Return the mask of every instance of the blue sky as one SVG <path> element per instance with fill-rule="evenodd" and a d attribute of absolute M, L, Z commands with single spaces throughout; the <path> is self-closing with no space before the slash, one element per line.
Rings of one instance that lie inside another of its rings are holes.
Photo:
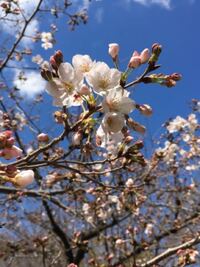
<path fill-rule="evenodd" d="M 89 21 L 86 26 L 82 25 L 72 32 L 67 29 L 66 18 L 62 17 L 59 21 L 54 20 L 58 27 L 58 31 L 55 36 L 57 41 L 53 48 L 48 50 L 42 49 L 39 43 L 33 47 L 33 55 L 40 53 L 47 61 L 49 57 L 56 50 L 61 49 L 65 56 L 65 61 L 71 61 L 73 54 L 89 54 L 93 59 L 105 61 L 112 67 L 112 63 L 107 53 L 108 44 L 115 42 L 120 44 L 120 62 L 121 70 L 124 70 L 129 59 L 134 50 L 142 50 L 147 47 L 150 48 L 154 42 L 159 42 L 164 47 L 160 59 L 162 67 L 159 71 L 167 74 L 178 72 L 183 75 L 183 79 L 173 88 L 168 88 L 155 85 L 140 85 L 133 90 L 132 95 L 136 102 L 149 104 L 153 107 L 154 113 L 151 119 L 145 119 L 135 114 L 137 120 L 147 125 L 151 133 L 155 135 L 165 121 L 170 117 L 174 117 L 177 115 L 186 116 L 190 110 L 188 108 L 191 98 L 200 98 L 198 77 L 200 68 L 199 65 L 200 55 L 199 51 L 200 45 L 199 24 L 200 26 L 200 1 L 196 0 L 108 0 L 94 0 L 90 3 L 86 0 L 74 0 L 74 10 L 84 5 L 89 11 Z M 40 31 L 46 31 L 50 30 L 48 24 L 40 23 Z"/>

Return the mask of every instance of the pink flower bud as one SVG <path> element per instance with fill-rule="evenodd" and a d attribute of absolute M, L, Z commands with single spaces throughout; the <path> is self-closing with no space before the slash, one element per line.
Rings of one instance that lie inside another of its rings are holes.
<path fill-rule="evenodd" d="M 142 104 L 144 105 L 140 105 L 139 108 L 138 108 L 141 113 L 146 116 L 151 116 L 153 112 L 152 113 L 152 108 L 147 104 Z"/>
<path fill-rule="evenodd" d="M 140 55 L 141 63 L 142 64 L 146 63 L 149 59 L 150 58 L 150 54 L 149 49 L 147 49 L 147 48 L 143 50 Z"/>
<path fill-rule="evenodd" d="M 141 64 L 141 60 L 139 56 L 132 56 L 129 62 L 128 67 L 131 68 L 136 68 L 140 66 Z"/>
<path fill-rule="evenodd" d="M 132 129 L 135 131 L 140 133 L 143 134 L 145 133 L 146 129 L 144 126 L 135 121 L 133 121 L 130 117 L 127 121 L 127 125 Z"/>
<path fill-rule="evenodd" d="M 63 61 L 63 54 L 61 50 L 59 50 L 55 52 L 55 55 L 54 55 L 57 62 L 62 63 Z"/>
<path fill-rule="evenodd" d="M 90 90 L 87 85 L 83 84 L 79 90 L 80 95 L 89 95 L 90 94 Z"/>
<path fill-rule="evenodd" d="M 8 131 L 3 132 L 3 133 L 7 139 L 11 137 L 12 135 L 12 131 L 6 130 Z"/>
<path fill-rule="evenodd" d="M 132 57 L 138 56 L 139 58 L 140 55 L 138 51 L 134 51 L 132 55 Z"/>
<path fill-rule="evenodd" d="M 109 43 L 109 48 L 108 52 L 110 56 L 111 56 L 113 60 L 116 60 L 118 56 L 119 52 L 119 45 L 116 43 L 111 43 L 110 45 Z"/>
<path fill-rule="evenodd" d="M 6 173 L 9 175 L 13 175 L 17 170 L 16 166 L 12 165 L 10 165 L 6 167 Z"/>
<path fill-rule="evenodd" d="M 51 66 L 55 69 L 58 69 L 58 65 L 57 64 L 54 56 L 51 56 L 50 58 L 50 62 Z"/>
<path fill-rule="evenodd" d="M 25 187 L 34 182 L 34 172 L 31 170 L 26 170 L 19 172 L 15 177 L 15 182 L 16 182 L 18 186 L 23 187 Z"/>
<path fill-rule="evenodd" d="M 37 137 L 37 139 L 39 142 L 43 142 L 47 143 L 49 140 L 49 139 L 48 135 L 44 133 L 40 133 Z"/>
<path fill-rule="evenodd" d="M 6 147 L 10 148 L 14 145 L 15 141 L 14 137 L 10 137 L 10 138 L 6 140 Z"/>
<path fill-rule="evenodd" d="M 20 157 L 22 154 L 22 150 L 19 148 L 15 146 L 10 147 L 12 148 L 4 148 L 2 152 L 2 155 L 5 159 L 10 160 L 10 159 Z"/>

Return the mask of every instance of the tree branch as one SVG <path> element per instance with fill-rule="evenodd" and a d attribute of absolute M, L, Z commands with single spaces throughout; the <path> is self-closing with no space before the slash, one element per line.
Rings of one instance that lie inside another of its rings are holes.
<path fill-rule="evenodd" d="M 168 249 L 159 255 L 145 263 L 146 264 L 143 264 L 139 267 L 149 267 L 154 265 L 158 263 L 168 257 L 174 255 L 177 251 L 181 249 L 185 249 L 190 248 L 190 247 L 199 243 L 200 243 L 200 236 L 198 236 L 186 242 L 181 245 L 171 248 Z"/>

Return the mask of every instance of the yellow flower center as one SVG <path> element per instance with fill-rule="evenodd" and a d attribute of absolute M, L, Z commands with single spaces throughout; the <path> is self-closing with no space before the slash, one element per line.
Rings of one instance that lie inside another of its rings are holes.
<path fill-rule="evenodd" d="M 64 82 L 63 85 L 64 83 L 64 89 L 69 93 L 73 92 L 74 90 L 74 85 L 72 83 L 68 82 Z"/>
<path fill-rule="evenodd" d="M 104 90 L 107 89 L 107 88 L 109 84 L 109 83 L 108 79 L 102 79 L 101 81 L 100 79 L 98 86 Z"/>
<path fill-rule="evenodd" d="M 81 70 L 83 73 L 91 71 L 90 70 L 90 68 L 88 64 L 82 64 L 81 66 Z"/>

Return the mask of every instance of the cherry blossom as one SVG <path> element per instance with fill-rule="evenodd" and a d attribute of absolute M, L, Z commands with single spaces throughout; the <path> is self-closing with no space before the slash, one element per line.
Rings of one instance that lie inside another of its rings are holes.
<path fill-rule="evenodd" d="M 110 69 L 106 63 L 102 62 L 96 62 L 92 68 L 86 75 L 87 82 L 88 82 L 91 87 L 92 85 L 93 90 L 97 93 L 101 95 L 104 95 L 109 92 L 108 91 L 112 89 L 120 83 L 121 73 L 119 70 L 112 68 Z"/>
<path fill-rule="evenodd" d="M 14 178 L 17 185 L 21 187 L 25 187 L 33 183 L 34 181 L 34 172 L 31 170 L 23 170 L 25 171 L 21 171 L 14 177 L 16 178 Z"/>
<path fill-rule="evenodd" d="M 108 52 L 110 56 L 111 56 L 114 61 L 117 59 L 119 52 L 119 45 L 116 43 L 111 43 L 109 44 L 109 48 Z"/>
<path fill-rule="evenodd" d="M 46 50 L 52 48 L 53 46 L 53 37 L 51 32 L 43 32 L 41 34 L 41 38 L 42 44 L 41 46 Z"/>
<path fill-rule="evenodd" d="M 54 98 L 54 105 L 59 106 L 67 106 L 67 107 L 80 105 L 81 103 L 81 99 L 78 94 L 78 91 L 82 84 L 82 77 L 81 79 L 79 75 L 76 75 L 76 73 L 74 69 L 70 63 L 61 63 L 58 69 L 58 78 L 52 78 L 48 83 L 46 88 L 49 94 L 51 94 Z"/>
<path fill-rule="evenodd" d="M 83 75 L 89 72 L 92 68 L 94 64 L 94 63 L 90 57 L 89 55 L 82 55 L 76 54 L 78 55 L 73 56 L 72 61 L 73 66 L 78 75 Z"/>
<path fill-rule="evenodd" d="M 123 114 L 128 114 L 134 110 L 135 108 L 135 102 L 131 99 L 127 96 L 129 96 L 129 92 L 125 90 L 123 90 L 123 88 L 119 86 L 116 87 L 108 92 L 108 93 L 105 97 L 102 103 L 103 111 L 106 112 L 119 112 Z"/>
<path fill-rule="evenodd" d="M 174 120 L 170 121 L 168 127 L 167 125 L 167 130 L 171 133 L 173 133 L 179 131 L 181 129 L 186 128 L 184 127 L 188 126 L 188 124 L 187 120 L 186 120 L 183 118 L 179 116 L 177 116 Z"/>

